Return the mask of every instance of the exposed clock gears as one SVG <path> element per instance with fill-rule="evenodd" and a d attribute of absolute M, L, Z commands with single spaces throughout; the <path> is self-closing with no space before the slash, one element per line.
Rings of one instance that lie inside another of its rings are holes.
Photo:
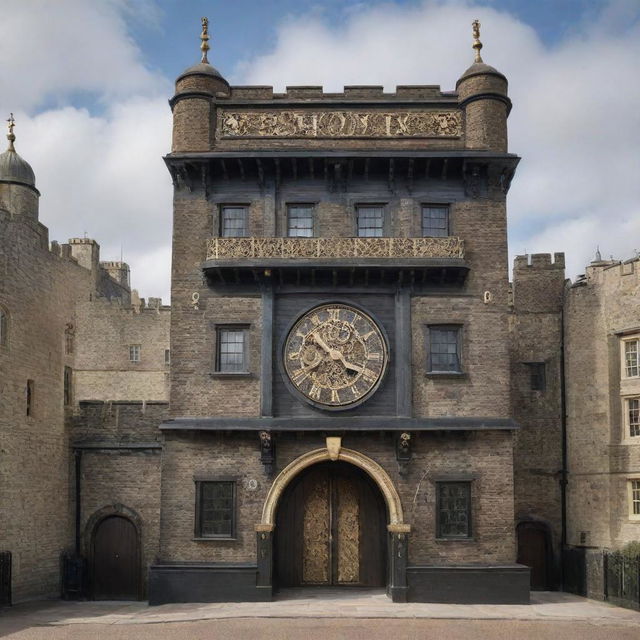
<path fill-rule="evenodd" d="M 336 303 L 319 306 L 306 313 L 295 323 L 286 339 L 283 356 L 285 371 L 294 387 L 313 403 L 331 408 L 347 408 L 351 405 L 358 404 L 371 395 L 378 387 L 384 375 L 388 361 L 388 352 L 385 337 L 373 319 L 362 311 L 351 306 Z"/>

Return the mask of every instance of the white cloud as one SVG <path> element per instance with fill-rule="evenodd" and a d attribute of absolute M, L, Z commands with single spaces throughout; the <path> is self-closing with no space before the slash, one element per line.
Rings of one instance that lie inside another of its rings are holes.
<path fill-rule="evenodd" d="M 472 61 L 470 22 L 477 17 L 482 22 L 483 58 L 508 76 L 514 108 L 509 120 L 510 150 L 523 156 L 509 199 L 511 248 L 513 253 L 566 251 L 570 275 L 578 274 L 592 257 L 597 243 L 605 256 L 630 257 L 640 244 L 638 233 L 640 190 L 638 147 L 640 140 L 640 85 L 637 81 L 637 61 L 640 56 L 640 25 L 637 1 L 611 0 L 597 21 L 578 21 L 570 36 L 552 48 L 545 47 L 532 28 L 505 12 L 464 2 L 426 2 L 409 8 L 382 4 L 348 13 L 340 27 L 331 27 L 317 15 L 288 21 L 280 27 L 275 48 L 270 54 L 242 62 L 237 71 L 248 84 L 272 84 L 279 90 L 294 84 L 323 84 L 326 90 L 340 90 L 344 84 L 380 84 L 390 91 L 398 84 L 441 84 L 443 90 L 453 90 L 457 78 Z"/>
<path fill-rule="evenodd" d="M 157 9 L 151 0 L 133 4 L 128 0 L 103 0 L 97 2 L 82 0 L 22 0 L 6 11 L 0 24 L 0 50 L 4 62 L 0 67 L 0 113 L 14 112 L 16 119 L 17 150 L 33 166 L 41 195 L 40 220 L 50 228 L 51 238 L 62 241 L 86 233 L 100 243 L 102 260 L 120 259 L 121 249 L 132 270 L 132 282 L 144 296 L 169 296 L 171 225 L 171 179 L 161 157 L 170 150 L 171 114 L 165 99 L 171 94 L 171 82 L 147 70 L 141 52 L 127 33 L 127 20 L 148 21 L 150 28 L 157 28 Z M 68 104 L 88 104 L 91 111 Z"/>

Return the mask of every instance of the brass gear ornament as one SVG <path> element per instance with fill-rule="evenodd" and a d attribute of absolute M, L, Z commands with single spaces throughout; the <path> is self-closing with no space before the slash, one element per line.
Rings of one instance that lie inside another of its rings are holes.
<path fill-rule="evenodd" d="M 308 311 L 293 326 L 286 339 L 283 356 L 285 371 L 294 387 L 312 403 L 330 408 L 347 408 L 351 405 L 358 404 L 375 392 L 383 377 L 388 363 L 388 349 L 383 333 L 373 319 L 362 311 L 349 305 L 337 304 L 325 304 Z"/>

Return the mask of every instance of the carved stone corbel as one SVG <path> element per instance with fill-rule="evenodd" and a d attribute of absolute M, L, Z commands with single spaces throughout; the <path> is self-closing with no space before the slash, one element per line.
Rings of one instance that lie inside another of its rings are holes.
<path fill-rule="evenodd" d="M 260 445 L 260 460 L 264 467 L 265 475 L 272 475 L 275 462 L 275 443 L 270 432 L 266 431 L 262 431 L 259 433 Z"/>
<path fill-rule="evenodd" d="M 396 439 L 396 460 L 397 458 L 399 472 L 401 476 L 405 476 L 408 471 L 408 464 L 411 459 L 412 454 L 411 447 L 411 434 L 407 432 L 401 432 Z"/>

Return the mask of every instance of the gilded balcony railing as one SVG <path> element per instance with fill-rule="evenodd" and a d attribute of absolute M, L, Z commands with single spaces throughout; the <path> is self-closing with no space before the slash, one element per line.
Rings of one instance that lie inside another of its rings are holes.
<path fill-rule="evenodd" d="M 462 239 L 453 236 L 444 237 L 394 238 L 389 237 L 377 238 L 356 238 L 334 237 L 311 238 L 267 237 L 232 238 L 210 238 L 207 244 L 207 260 L 248 259 L 270 258 L 275 259 L 292 259 L 373 258 L 464 258 L 464 244 Z"/>

